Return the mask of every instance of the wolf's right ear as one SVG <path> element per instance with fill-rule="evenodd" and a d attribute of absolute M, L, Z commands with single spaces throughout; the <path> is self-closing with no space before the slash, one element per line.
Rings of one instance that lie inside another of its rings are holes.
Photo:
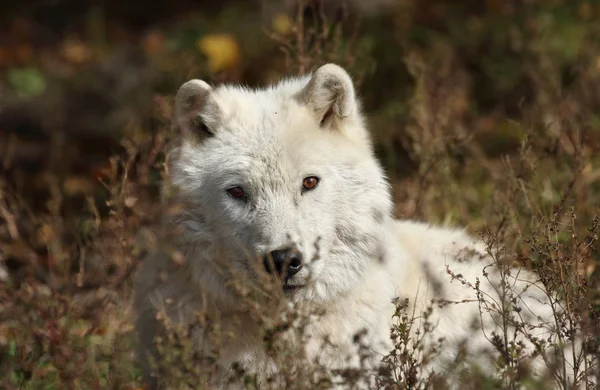
<path fill-rule="evenodd" d="M 185 134 L 190 134 L 201 138 L 214 135 L 214 131 L 221 115 L 219 107 L 213 95 L 212 88 L 205 81 L 194 79 L 183 84 L 179 89 L 176 95 L 175 102 L 175 119 L 177 124 Z"/>
<path fill-rule="evenodd" d="M 323 65 L 315 71 L 307 85 L 299 94 L 300 101 L 307 105 L 313 112 L 322 127 L 325 128 L 339 129 L 341 124 L 348 119 L 356 115 L 358 108 L 354 87 L 350 75 L 341 67 L 332 63 Z"/>

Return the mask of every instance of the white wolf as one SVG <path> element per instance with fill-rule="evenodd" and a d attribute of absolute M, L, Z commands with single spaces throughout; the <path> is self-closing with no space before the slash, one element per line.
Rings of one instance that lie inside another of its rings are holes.
<path fill-rule="evenodd" d="M 154 254 L 143 263 L 136 280 L 135 304 L 138 311 L 137 327 L 143 356 L 152 349 L 152 339 L 158 332 L 156 313 L 164 309 L 172 323 L 191 325 L 194 311 L 218 318 L 225 333 L 238 335 L 232 339 L 222 338 L 216 364 L 222 379 L 236 362 L 263 379 L 281 369 L 265 352 L 259 324 L 245 310 L 232 280 L 256 285 L 262 281 L 256 259 L 263 259 L 266 270 L 279 277 L 284 302 L 297 308 L 325 309 L 319 319 L 306 324 L 304 331 L 311 337 L 301 342 L 303 355 L 331 369 L 362 366 L 374 369 L 394 345 L 390 337 L 390 328 L 394 323 L 394 297 L 408 298 L 417 317 L 432 301 L 437 303 L 429 319 L 433 325 L 432 340 L 444 339 L 441 354 L 425 366 L 425 373 L 444 374 L 448 364 L 462 352 L 485 369 L 493 368 L 495 363 L 481 356 L 481 350 L 491 349 L 491 333 L 505 334 L 510 324 L 493 313 L 503 306 L 500 277 L 489 256 L 484 245 L 462 231 L 393 219 L 390 186 L 376 158 L 350 75 L 336 64 L 326 64 L 305 77 L 286 79 L 271 87 L 256 90 L 226 85 L 213 88 L 201 80 L 192 80 L 181 86 L 176 98 L 176 121 L 183 135 L 170 167 L 171 181 L 179 193 L 174 197 L 185 205 L 166 225 L 179 233 L 170 242 L 184 257 L 177 268 L 167 255 Z M 509 278 L 514 294 L 512 304 L 521 308 L 511 312 L 533 326 L 520 329 L 516 336 L 530 353 L 534 348 L 524 334 L 547 338 L 551 311 L 541 287 L 532 283 L 533 274 L 515 270 Z M 359 363 L 355 334 L 367 330 L 362 341 L 372 353 Z M 481 295 L 490 305 L 480 305 L 475 287 L 479 278 Z M 194 333 L 201 349 L 203 332 Z"/>

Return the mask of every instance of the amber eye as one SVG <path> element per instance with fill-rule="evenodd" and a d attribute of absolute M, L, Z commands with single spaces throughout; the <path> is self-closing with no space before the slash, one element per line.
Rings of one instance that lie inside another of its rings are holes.
<path fill-rule="evenodd" d="M 243 189 L 240 187 L 233 187 L 229 189 L 228 188 L 227 192 L 229 195 L 236 199 L 241 199 L 245 197 L 245 193 Z"/>
<path fill-rule="evenodd" d="M 311 177 L 308 177 L 303 180 L 303 189 L 306 190 L 311 190 L 315 188 L 319 182 L 319 180 L 318 178 L 314 176 L 309 176 Z"/>

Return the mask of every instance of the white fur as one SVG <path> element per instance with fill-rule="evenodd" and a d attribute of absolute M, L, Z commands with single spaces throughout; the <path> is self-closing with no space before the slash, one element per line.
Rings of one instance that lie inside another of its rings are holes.
<path fill-rule="evenodd" d="M 390 338 L 394 297 L 409 298 L 417 316 L 433 298 L 462 303 L 435 309 L 431 318 L 435 325 L 433 340 L 443 336 L 446 340 L 442 356 L 427 368 L 442 373 L 445 361 L 455 357 L 458 342 L 467 341 L 470 352 L 491 347 L 482 330 L 471 330 L 471 324 L 481 320 L 475 290 L 462 280 L 474 284 L 479 278 L 483 292 L 497 297 L 495 287 L 488 285 L 482 271 L 492 260 L 485 252 L 485 247 L 462 231 L 393 219 L 389 184 L 375 157 L 350 77 L 341 67 L 330 64 L 318 69 L 313 75 L 285 80 L 265 89 L 254 90 L 228 85 L 212 88 L 202 81 L 194 80 L 183 85 L 177 97 L 177 122 L 185 134 L 175 153 L 171 169 L 172 184 L 180 191 L 176 197 L 187 205 L 167 226 L 180 228 L 179 240 L 171 243 L 185 253 L 185 266 L 170 272 L 168 256 L 155 254 L 144 263 L 137 277 L 136 304 L 139 314 L 137 325 L 142 348 L 147 348 L 156 332 L 155 313 L 169 300 L 173 306 L 167 310 L 174 321 L 189 321 L 191 310 L 217 311 L 224 328 L 241 336 L 223 344 L 219 364 L 225 372 L 235 360 L 260 373 L 276 372 L 278 367 L 265 358 L 258 329 L 240 310 L 236 296 L 227 285 L 232 278 L 260 281 L 248 258 L 295 243 L 304 255 L 305 266 L 294 279 L 308 285 L 289 297 L 290 302 L 302 307 L 327 309 L 324 317 L 309 326 L 308 331 L 314 338 L 302 344 L 306 353 L 333 368 L 346 366 L 346 355 L 355 352 L 353 336 L 364 327 L 368 331 L 366 340 L 374 352 L 370 364 L 374 366 L 393 347 Z M 515 270 L 513 276 L 525 280 L 516 282 L 517 291 L 526 290 L 521 297 L 528 307 L 520 313 L 534 323 L 549 323 L 550 311 L 538 286 L 526 287 L 533 275 Z M 247 201 L 234 200 L 225 190 L 240 185 L 248 196 Z M 302 182 L 308 175 L 321 178 L 317 188 L 303 193 Z M 487 336 L 499 328 L 490 315 L 484 312 L 482 317 Z M 320 339 L 327 335 L 337 348 L 322 349 Z M 167 270 L 167 282 L 156 282 L 158 270 Z M 460 253 L 466 246 L 477 251 L 463 259 Z M 498 278 L 492 267 L 486 270 L 496 283 Z M 493 367 L 493 362 L 477 361 L 484 366 Z M 451 273 L 463 276 L 453 280 Z M 533 330 L 541 335 L 546 329 Z"/>

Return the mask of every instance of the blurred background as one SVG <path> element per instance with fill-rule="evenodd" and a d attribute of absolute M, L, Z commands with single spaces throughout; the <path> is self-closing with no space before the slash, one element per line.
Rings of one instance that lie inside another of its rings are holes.
<path fill-rule="evenodd" d="M 171 126 L 171 101 L 178 87 L 191 78 L 260 86 L 285 76 L 305 73 L 326 62 L 336 62 L 353 74 L 380 158 L 394 185 L 397 216 L 468 227 L 473 234 L 494 232 L 518 261 L 542 268 L 568 263 L 574 294 L 596 308 L 597 233 L 600 192 L 600 2 L 595 0 L 369 0 L 209 1 L 23 0 L 0 3 L 0 300 L 0 388 L 134 388 L 141 384 L 132 361 L 130 299 L 131 275 L 152 238 L 166 150 L 176 133 Z"/>

